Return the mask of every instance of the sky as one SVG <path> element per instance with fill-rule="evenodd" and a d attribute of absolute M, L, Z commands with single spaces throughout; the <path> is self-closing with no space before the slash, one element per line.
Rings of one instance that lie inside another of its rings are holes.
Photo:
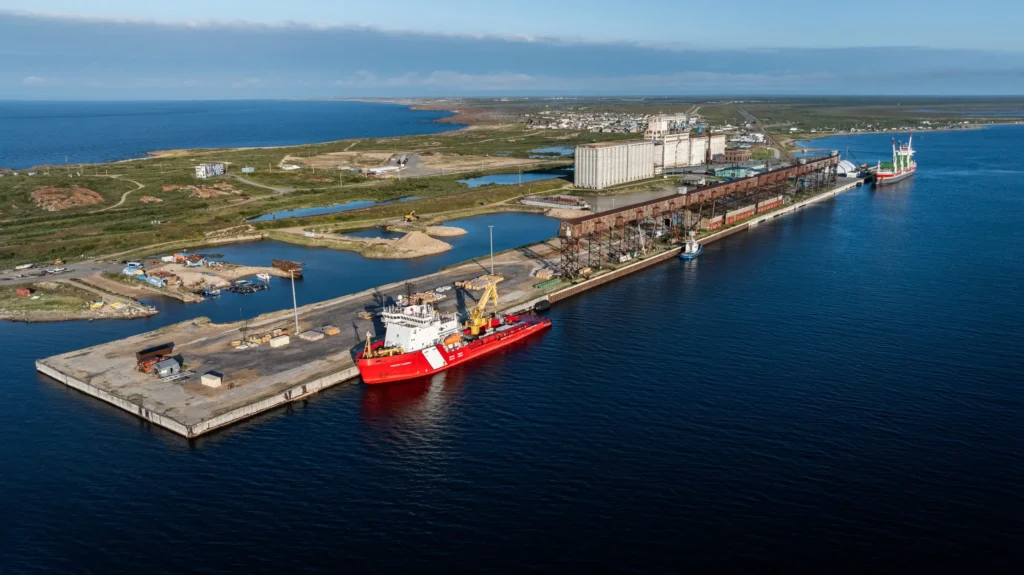
<path fill-rule="evenodd" d="M 573 0 L 520 0 L 498 3 L 458 0 L 361 2 L 312 0 L 176 0 L 172 2 L 141 2 L 137 0 L 0 0 L 0 99 L 143 99 L 525 95 L 879 94 L 1024 95 L 1024 36 L 1017 30 L 1024 17 L 1024 3 L 975 0 L 968 5 L 944 0 L 860 1 L 852 9 L 825 3 L 732 0 L 725 2 Z"/>

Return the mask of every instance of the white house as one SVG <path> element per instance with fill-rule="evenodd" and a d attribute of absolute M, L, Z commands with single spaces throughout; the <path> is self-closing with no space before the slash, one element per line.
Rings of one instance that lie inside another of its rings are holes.
<path fill-rule="evenodd" d="M 224 163 L 204 163 L 195 166 L 195 177 L 203 179 L 223 175 L 225 171 L 225 167 Z"/>

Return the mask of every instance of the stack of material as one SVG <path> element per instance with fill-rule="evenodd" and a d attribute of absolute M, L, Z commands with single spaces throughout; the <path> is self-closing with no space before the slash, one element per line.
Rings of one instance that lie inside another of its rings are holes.
<path fill-rule="evenodd" d="M 309 330 L 304 332 L 300 333 L 298 337 L 306 341 L 318 341 L 324 339 L 324 334 L 319 331 L 313 330 Z"/>
<path fill-rule="evenodd" d="M 368 311 L 362 311 L 357 313 L 357 317 L 361 319 L 368 320 L 372 320 L 373 318 L 373 313 L 372 313 Z"/>
<path fill-rule="evenodd" d="M 486 274 L 473 279 L 463 282 L 460 287 L 471 290 L 480 290 L 484 289 L 491 284 L 497 284 L 504 280 L 503 276 Z"/>
<path fill-rule="evenodd" d="M 435 292 L 419 292 L 411 295 L 411 301 L 423 304 L 430 304 L 445 299 L 446 296 Z"/>
<path fill-rule="evenodd" d="M 275 348 L 284 346 L 290 344 L 290 337 L 287 335 L 280 335 L 282 336 L 275 337 L 269 340 L 270 347 Z"/>
<path fill-rule="evenodd" d="M 332 336 L 340 334 L 340 329 L 338 327 L 328 324 L 321 327 L 320 331 L 326 336 Z"/>
<path fill-rule="evenodd" d="M 550 279 L 554 276 L 554 272 L 549 269 L 545 268 L 537 271 L 535 275 L 538 279 L 545 280 Z"/>
<path fill-rule="evenodd" d="M 213 388 L 219 388 L 222 383 L 222 377 L 220 373 L 214 372 L 209 372 L 202 375 L 201 380 L 202 385 Z"/>
<path fill-rule="evenodd" d="M 303 269 L 300 262 L 287 261 L 274 259 L 272 262 L 272 266 L 283 271 L 289 273 L 289 277 L 294 277 L 294 279 L 302 279 L 303 277 L 302 273 Z"/>

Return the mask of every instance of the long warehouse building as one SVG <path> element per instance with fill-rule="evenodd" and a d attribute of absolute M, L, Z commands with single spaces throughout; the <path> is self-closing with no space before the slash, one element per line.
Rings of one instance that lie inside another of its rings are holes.
<path fill-rule="evenodd" d="M 578 146 L 575 153 L 575 188 L 598 190 L 620 184 L 651 178 L 666 169 L 707 163 L 712 157 L 725 153 L 725 136 L 721 134 L 691 136 L 687 133 L 674 134 L 660 134 L 655 138 L 639 140 L 585 144 Z"/>
<path fill-rule="evenodd" d="M 575 153 L 575 186 L 579 188 L 592 189 L 601 189 L 615 185 L 654 177 L 654 140 L 635 140 L 631 141 L 585 144 L 577 147 Z"/>

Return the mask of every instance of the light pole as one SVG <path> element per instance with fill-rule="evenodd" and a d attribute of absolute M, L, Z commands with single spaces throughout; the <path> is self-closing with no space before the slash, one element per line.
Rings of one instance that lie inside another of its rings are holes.
<path fill-rule="evenodd" d="M 492 276 L 494 273 L 494 264 L 493 241 L 493 225 L 489 225 L 490 241 L 490 272 Z"/>
<path fill-rule="evenodd" d="M 299 330 L 299 324 L 297 310 L 297 304 L 295 288 L 294 279 L 294 269 L 290 270 L 291 283 L 293 299 L 293 305 L 295 325 L 295 335 L 298 336 Z"/>

